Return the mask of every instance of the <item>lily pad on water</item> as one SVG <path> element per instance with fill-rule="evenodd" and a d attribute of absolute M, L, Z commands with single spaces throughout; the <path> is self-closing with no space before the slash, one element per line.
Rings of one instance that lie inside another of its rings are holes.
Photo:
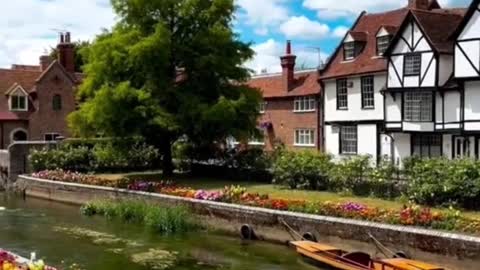
<path fill-rule="evenodd" d="M 131 259 L 133 262 L 149 268 L 150 269 L 159 270 L 163 270 L 168 269 L 174 266 L 177 260 L 177 253 L 158 249 L 150 249 L 148 252 L 138 253 L 131 256 Z"/>

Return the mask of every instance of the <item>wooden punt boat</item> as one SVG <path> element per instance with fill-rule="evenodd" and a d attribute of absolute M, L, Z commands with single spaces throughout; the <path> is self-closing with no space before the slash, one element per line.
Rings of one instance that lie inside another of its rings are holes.
<path fill-rule="evenodd" d="M 331 267 L 335 269 L 346 270 L 445 270 L 441 267 L 418 261 L 403 258 L 381 259 L 374 259 L 368 254 L 361 252 L 353 252 L 349 253 L 343 250 L 333 247 L 310 241 L 297 241 L 290 244 L 296 248 L 297 253 L 321 265 Z"/>

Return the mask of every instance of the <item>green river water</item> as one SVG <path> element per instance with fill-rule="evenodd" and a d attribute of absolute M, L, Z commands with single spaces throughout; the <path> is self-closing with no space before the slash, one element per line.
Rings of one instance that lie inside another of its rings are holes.
<path fill-rule="evenodd" d="M 17 253 L 26 257 L 33 251 L 37 252 L 37 257 L 46 259 L 47 264 L 64 269 L 119 270 L 125 269 L 132 270 L 161 269 L 178 270 L 247 270 L 252 269 L 271 270 L 316 269 L 303 262 L 294 251 L 285 247 L 261 243 L 243 243 L 238 239 L 215 233 L 200 232 L 167 237 L 158 235 L 139 226 L 112 221 L 99 217 L 85 217 L 80 214 L 79 207 L 41 200 L 33 199 L 24 200 L 18 197 L 0 194 L 0 207 L 6 207 L 0 211 L 0 247 Z M 154 267 L 149 260 L 153 258 Z"/>

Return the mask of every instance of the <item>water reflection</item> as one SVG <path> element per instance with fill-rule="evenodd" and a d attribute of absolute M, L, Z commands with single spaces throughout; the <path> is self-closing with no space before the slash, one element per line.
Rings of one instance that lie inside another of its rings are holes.
<path fill-rule="evenodd" d="M 167 237 L 154 234 L 143 227 L 111 221 L 98 217 L 91 218 L 80 215 L 79 207 L 34 199 L 22 200 L 17 197 L 0 194 L 0 246 L 23 255 L 35 251 L 50 264 L 57 266 L 74 266 L 69 269 L 116 270 L 120 269 L 139 270 L 153 269 L 192 270 L 228 269 L 235 270 L 258 269 L 264 270 L 317 269 L 306 264 L 291 250 L 283 247 L 261 243 L 242 245 L 240 240 L 214 233 L 202 232 Z"/>

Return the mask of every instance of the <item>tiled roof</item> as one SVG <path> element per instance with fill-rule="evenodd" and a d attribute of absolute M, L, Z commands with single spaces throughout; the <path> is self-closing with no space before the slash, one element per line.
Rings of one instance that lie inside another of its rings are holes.
<path fill-rule="evenodd" d="M 424 33 L 432 44 L 433 48 L 441 53 L 452 53 L 454 48 L 454 40 L 448 38 L 455 32 L 455 31 L 461 22 L 467 10 L 467 9 L 458 9 L 434 9 L 429 11 L 423 10 L 412 10 L 411 12 L 418 22 Z"/>
<path fill-rule="evenodd" d="M 385 59 L 377 56 L 376 45 L 376 35 L 379 29 L 383 26 L 388 25 L 389 31 L 395 31 L 401 24 L 408 13 L 408 9 L 404 8 L 386 12 L 373 14 L 362 13 L 353 27 L 350 32 L 363 32 L 367 34 L 367 42 L 363 51 L 359 56 L 352 61 L 344 62 L 343 55 L 343 43 L 340 44 L 332 58 L 329 62 L 321 77 L 323 79 L 375 72 L 386 70 L 387 64 Z"/>
<path fill-rule="evenodd" d="M 250 80 L 247 84 L 251 87 L 258 88 L 262 93 L 264 98 L 279 98 L 284 97 L 305 96 L 319 94 L 320 92 L 320 85 L 318 82 L 318 70 L 312 71 L 301 71 L 295 73 L 295 82 L 291 90 L 287 92 L 283 84 L 284 82 L 282 74 L 261 76 L 255 77 Z"/>
<path fill-rule="evenodd" d="M 5 93 L 9 89 L 16 83 L 22 86 L 28 92 L 32 91 L 35 85 L 36 81 L 40 76 L 43 73 L 39 71 L 20 70 L 4 69 L 0 69 L 0 93 Z"/>
<path fill-rule="evenodd" d="M 28 92 L 35 92 L 35 87 L 37 80 L 41 79 L 42 77 L 56 62 L 54 61 L 49 67 L 48 69 L 43 72 L 39 70 L 39 69 L 35 71 L 30 69 L 0 69 L 0 93 L 4 93 L 8 90 L 15 84 L 17 84 L 24 88 Z M 83 79 L 83 75 L 75 73 L 76 81 L 79 82 Z M 72 77 L 72 75 L 68 75 Z"/>
<path fill-rule="evenodd" d="M 365 32 L 353 31 L 348 32 L 355 41 L 359 41 L 366 42 L 368 37 L 368 34 Z"/>
<path fill-rule="evenodd" d="M 0 111 L 0 121 L 8 121 L 23 120 L 27 120 L 23 118 L 20 115 L 13 113 L 9 111 Z"/>

